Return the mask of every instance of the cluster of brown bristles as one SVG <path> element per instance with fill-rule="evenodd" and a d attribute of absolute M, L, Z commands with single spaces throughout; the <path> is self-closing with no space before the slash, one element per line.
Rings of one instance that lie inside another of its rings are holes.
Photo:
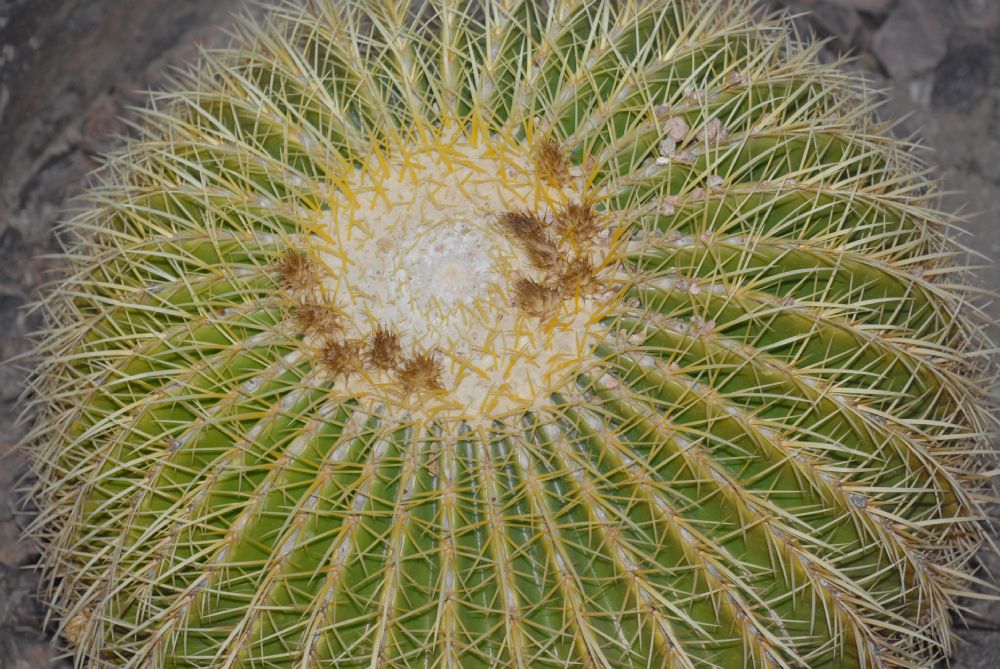
<path fill-rule="evenodd" d="M 529 315 L 545 319 L 555 313 L 562 301 L 592 289 L 596 282 L 596 270 L 589 256 L 602 225 L 592 202 L 585 200 L 571 203 L 555 212 L 551 221 L 535 212 L 526 209 L 503 212 L 498 217 L 498 227 L 522 248 L 532 266 L 542 273 L 541 280 L 524 277 L 517 279 L 514 285 L 514 300 L 517 307 Z M 562 188 L 570 182 L 570 164 L 562 149 L 554 141 L 545 141 L 539 145 L 535 157 L 536 172 L 541 179 L 550 185 Z"/>
<path fill-rule="evenodd" d="M 366 340 L 343 337 L 342 313 L 337 307 L 317 298 L 320 279 L 320 269 L 313 260 L 300 251 L 293 250 L 286 253 L 276 267 L 282 287 L 296 300 L 293 316 L 297 329 L 320 339 L 317 361 L 331 376 L 348 378 L 353 374 L 383 372 L 391 374 L 398 382 L 403 393 L 407 395 L 415 392 L 441 390 L 442 366 L 431 353 L 421 352 L 405 355 L 397 332 L 390 326 L 378 325 Z"/>
<path fill-rule="evenodd" d="M 570 181 L 570 163 L 563 149 L 554 140 L 548 139 L 541 142 L 535 152 L 535 164 L 536 174 L 549 185 L 555 187 L 562 187 Z"/>

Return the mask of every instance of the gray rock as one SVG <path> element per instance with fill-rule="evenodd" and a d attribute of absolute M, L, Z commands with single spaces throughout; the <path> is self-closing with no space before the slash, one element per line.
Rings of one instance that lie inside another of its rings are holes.
<path fill-rule="evenodd" d="M 775 9 L 787 10 L 795 16 L 794 22 L 804 35 L 812 34 L 821 39 L 831 38 L 830 46 L 821 53 L 821 58 L 827 60 L 838 55 L 855 50 L 863 25 L 859 13 L 853 8 L 846 4 L 846 0 L 769 0 L 767 5 Z"/>
<path fill-rule="evenodd" d="M 903 81 L 911 79 L 936 67 L 947 54 L 947 32 L 929 2 L 922 0 L 914 0 L 897 6 L 874 35 L 872 47 L 876 56 L 892 78 Z"/>
<path fill-rule="evenodd" d="M 45 612 L 36 595 L 40 584 L 31 566 L 38 556 L 34 543 L 18 537 L 25 518 L 13 488 L 23 470 L 24 456 L 9 453 L 23 431 L 14 425 L 25 375 L 20 365 L 8 361 L 27 350 L 26 334 L 39 328 L 38 318 L 25 311 L 24 306 L 39 296 L 40 287 L 56 264 L 42 255 L 57 249 L 51 225 L 60 218 L 68 197 L 80 192 L 86 173 L 98 166 L 97 156 L 117 145 L 116 134 L 128 132 L 118 119 L 128 105 L 143 105 L 147 96 L 136 91 L 163 85 L 167 66 L 195 61 L 198 43 L 214 47 L 226 41 L 224 29 L 230 26 L 229 14 L 239 8 L 244 0 L 0 0 L 0 163 L 0 669 L 71 669 L 51 640 L 55 630 L 46 625 Z"/>
<path fill-rule="evenodd" d="M 853 49 L 857 42 L 858 36 L 862 28 L 862 23 L 858 13 L 848 8 L 827 4 L 817 5 L 812 19 L 817 29 L 818 37 L 830 37 L 834 39 L 833 47 L 840 52 L 847 52 Z"/>
<path fill-rule="evenodd" d="M 825 0 L 829 3 L 833 5 L 867 12 L 878 15 L 884 14 L 889 8 L 893 0 Z"/>

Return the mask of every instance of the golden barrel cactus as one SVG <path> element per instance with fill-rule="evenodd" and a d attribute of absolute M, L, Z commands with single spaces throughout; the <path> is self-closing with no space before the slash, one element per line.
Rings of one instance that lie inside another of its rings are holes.
<path fill-rule="evenodd" d="M 950 611 L 973 579 L 968 563 L 984 540 L 981 488 L 989 465 L 983 329 L 955 258 L 959 254 L 923 169 L 874 117 L 863 85 L 818 60 L 781 19 L 762 21 L 741 3 L 691 0 L 309 0 L 280 6 L 262 23 L 244 22 L 231 48 L 208 54 L 145 114 L 140 136 L 109 160 L 84 212 L 69 222 L 68 273 L 44 304 L 47 321 L 28 402 L 36 427 L 31 436 L 47 595 L 79 666 L 133 668 L 487 667 L 556 668 L 923 667 L 950 651 Z"/>

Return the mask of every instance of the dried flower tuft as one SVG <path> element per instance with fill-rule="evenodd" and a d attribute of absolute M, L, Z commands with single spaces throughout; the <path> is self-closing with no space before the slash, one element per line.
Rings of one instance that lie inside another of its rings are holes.
<path fill-rule="evenodd" d="M 398 378 L 402 385 L 403 393 L 408 394 L 420 391 L 442 390 L 441 378 L 443 371 L 440 363 L 429 353 L 422 353 L 404 361 L 398 372 Z"/>
<path fill-rule="evenodd" d="M 359 340 L 353 340 L 339 341 L 331 339 L 326 342 L 320 350 L 319 359 L 320 364 L 330 373 L 334 376 L 343 376 L 347 378 L 353 373 L 359 373 L 365 368 L 362 355 L 363 342 Z"/>
<path fill-rule="evenodd" d="M 589 258 L 577 257 L 568 264 L 566 268 L 558 277 L 559 292 L 564 297 L 571 297 L 586 291 L 594 286 L 596 277 L 595 267 Z"/>
<path fill-rule="evenodd" d="M 523 243 L 540 243 L 548 239 L 543 220 L 534 212 L 527 210 L 515 210 L 501 213 L 498 217 L 498 225 L 505 233 Z"/>
<path fill-rule="evenodd" d="M 567 184 L 570 179 L 570 163 L 563 149 L 554 141 L 550 139 L 542 142 L 537 149 L 535 164 L 537 175 L 546 183 L 552 186 L 561 187 Z"/>
<path fill-rule="evenodd" d="M 298 292 L 305 292 L 313 289 L 319 284 L 320 276 L 319 270 L 314 262 L 303 252 L 296 250 L 288 250 L 276 267 L 282 288 Z"/>
<path fill-rule="evenodd" d="M 298 304 L 294 309 L 294 320 L 297 326 L 302 332 L 324 336 L 340 332 L 342 329 L 341 316 L 338 310 L 331 305 L 312 303 Z"/>
<path fill-rule="evenodd" d="M 371 336 L 364 354 L 364 359 L 367 365 L 372 368 L 385 371 L 395 369 L 399 364 L 403 356 L 403 352 L 398 334 L 389 327 L 379 325 Z"/>
<path fill-rule="evenodd" d="M 529 315 L 541 318 L 545 318 L 553 314 L 558 308 L 562 297 L 559 288 L 546 285 L 528 278 L 521 278 L 515 284 L 515 303 L 518 308 Z"/>
<path fill-rule="evenodd" d="M 78 613 L 67 621 L 62 628 L 62 636 L 74 646 L 79 646 L 84 639 L 87 628 L 92 621 L 93 610 L 89 608 Z"/>
<path fill-rule="evenodd" d="M 544 222 L 536 213 L 525 210 L 503 212 L 498 218 L 498 224 L 504 232 L 515 239 L 522 247 L 532 265 L 541 270 L 551 272 L 558 272 L 563 262 L 559 252 L 558 246 L 545 229 Z"/>
<path fill-rule="evenodd" d="M 555 227 L 564 238 L 570 238 L 577 242 L 587 242 L 592 240 L 601 229 L 600 221 L 597 213 L 590 202 L 571 202 L 555 214 Z"/>

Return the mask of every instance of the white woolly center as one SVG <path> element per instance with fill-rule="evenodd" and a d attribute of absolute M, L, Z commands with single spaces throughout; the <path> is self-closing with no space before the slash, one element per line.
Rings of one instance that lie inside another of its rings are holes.
<path fill-rule="evenodd" d="M 369 331 L 377 325 L 396 325 L 404 347 L 432 350 L 484 332 L 480 311 L 496 301 L 505 302 L 504 272 L 518 262 L 516 251 L 491 229 L 495 221 L 492 208 L 503 205 L 487 193 L 478 193 L 478 211 L 463 195 L 455 178 L 435 173 L 433 183 L 410 187 L 402 183 L 382 182 L 386 190 L 361 204 L 353 224 L 364 228 L 344 245 L 344 255 L 325 258 L 338 277 L 337 296 L 355 328 Z M 432 194 L 433 200 L 415 201 Z M 475 186 L 466 182 L 466 189 Z"/>
<path fill-rule="evenodd" d="M 514 281 L 535 274 L 517 244 L 503 234 L 496 224 L 499 213 L 523 209 L 547 213 L 570 196 L 539 181 L 529 155 L 500 151 L 493 145 L 464 142 L 406 148 L 405 153 L 358 170 L 332 199 L 330 212 L 320 221 L 319 233 L 327 238 L 319 253 L 329 272 L 324 291 L 344 314 L 346 338 L 366 339 L 378 325 L 397 331 L 405 354 L 430 353 L 442 364 L 445 395 L 422 399 L 422 408 L 438 403 L 431 413 L 454 411 L 463 416 L 489 416 L 533 404 L 587 352 L 593 339 L 589 327 L 596 311 L 591 299 L 574 299 L 542 328 L 539 319 L 520 313 L 513 303 Z M 388 375 L 369 374 L 367 379 L 343 381 L 355 395 L 365 383 L 371 383 L 372 397 L 380 398 L 397 386 Z"/>
<path fill-rule="evenodd" d="M 398 289 L 403 301 L 414 302 L 417 311 L 438 311 L 449 320 L 445 315 L 459 305 L 471 305 L 476 297 L 484 296 L 488 283 L 496 281 L 495 264 L 486 247 L 493 245 L 494 239 L 478 228 L 484 221 L 457 215 L 451 221 L 436 228 L 430 239 L 418 241 L 402 254 L 396 253 L 388 261 L 397 267 L 389 287 Z M 425 325 L 418 334 L 429 336 L 433 333 Z"/>

